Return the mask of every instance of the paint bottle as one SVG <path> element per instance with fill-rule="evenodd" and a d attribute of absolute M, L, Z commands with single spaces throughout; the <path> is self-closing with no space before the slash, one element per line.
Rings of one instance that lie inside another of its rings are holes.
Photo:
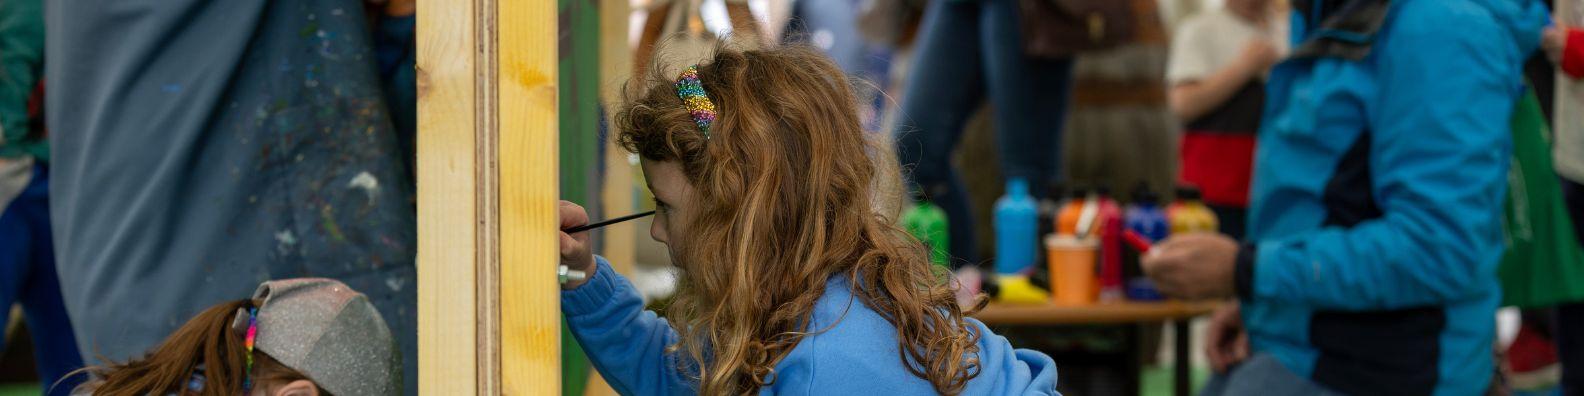
<path fill-rule="evenodd" d="M 1170 232 L 1168 215 L 1159 205 L 1159 198 L 1145 183 L 1140 183 L 1135 189 L 1133 194 L 1134 198 L 1133 202 L 1127 207 L 1124 215 L 1127 228 L 1143 236 L 1151 243 L 1157 242 L 1166 238 Z"/>
<path fill-rule="evenodd" d="M 1142 237 L 1149 243 L 1155 243 L 1166 238 L 1170 230 L 1168 217 L 1159 205 L 1158 196 L 1141 181 L 1133 192 L 1134 201 L 1127 207 L 1124 215 L 1127 229 Z M 1132 247 L 1124 250 L 1125 258 L 1119 276 L 1125 284 L 1125 293 L 1128 299 L 1146 301 L 1158 300 L 1162 297 L 1147 277 L 1144 276 L 1140 263 L 1142 253 Z M 1107 277 L 1103 269 L 1102 278 Z"/>
<path fill-rule="evenodd" d="M 1070 235 L 1053 235 L 1045 239 L 1045 247 L 1048 251 L 1049 285 L 1054 302 L 1059 305 L 1086 305 L 1094 303 L 1097 293 L 1095 267 L 1098 247 L 1095 238 L 1080 239 Z"/>
<path fill-rule="evenodd" d="M 1077 226 L 1082 215 L 1083 210 L 1088 198 L 1088 190 L 1080 187 L 1075 187 L 1068 190 L 1068 198 L 1065 200 L 1057 214 L 1055 227 L 1057 235 L 1077 235 Z"/>
<path fill-rule="evenodd" d="M 1029 192 L 1027 182 L 1019 177 L 1008 181 L 1005 195 L 996 201 L 994 206 L 995 250 L 995 269 L 998 274 L 1011 274 L 1020 273 L 1034 264 L 1034 257 L 1038 248 L 1037 221 L 1037 204 Z"/>
<path fill-rule="evenodd" d="M 1095 299 L 1102 301 L 1114 301 L 1122 299 L 1123 291 L 1120 276 L 1123 261 L 1122 236 L 1124 224 L 1124 213 L 1117 201 L 1112 198 L 1109 188 L 1103 185 L 1096 188 L 1099 209 L 1097 223 L 1098 229 L 1098 261 L 1095 267 L 1099 284 L 1091 290 L 1096 294 Z M 1116 273 L 1115 277 L 1109 279 L 1105 276 L 1109 273 Z"/>
<path fill-rule="evenodd" d="M 1191 187 L 1187 187 L 1180 190 L 1178 197 L 1178 202 L 1173 204 L 1174 208 L 1168 215 L 1171 226 L 1172 235 L 1199 232 L 1216 232 L 1219 228 L 1218 221 L 1213 211 L 1202 202 L 1199 189 Z"/>
<path fill-rule="evenodd" d="M 930 249 L 930 261 L 935 264 L 950 269 L 949 258 L 949 235 L 948 220 L 944 211 L 936 205 L 923 193 L 919 192 L 914 195 L 916 204 L 903 213 L 902 221 L 906 230 Z"/>

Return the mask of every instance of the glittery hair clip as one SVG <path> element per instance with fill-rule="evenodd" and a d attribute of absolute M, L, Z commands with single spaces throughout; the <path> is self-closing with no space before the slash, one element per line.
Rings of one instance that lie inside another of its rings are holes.
<path fill-rule="evenodd" d="M 251 370 L 254 363 L 254 359 L 253 355 L 257 332 L 257 307 L 250 307 L 248 312 L 249 314 L 249 322 L 245 335 L 245 339 L 244 346 L 246 351 L 245 358 L 245 367 L 243 387 L 245 392 L 250 392 L 252 388 L 252 375 Z"/>
<path fill-rule="evenodd" d="M 698 72 L 698 65 L 693 65 L 684 70 L 675 84 L 678 96 L 682 99 L 686 108 L 707 140 L 710 136 L 710 127 L 717 115 L 715 105 L 711 102 L 703 88 Z"/>

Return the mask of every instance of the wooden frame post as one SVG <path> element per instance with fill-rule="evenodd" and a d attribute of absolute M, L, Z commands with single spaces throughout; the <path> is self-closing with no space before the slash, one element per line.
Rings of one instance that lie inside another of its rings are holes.
<path fill-rule="evenodd" d="M 423 0 L 418 3 L 417 56 L 419 95 L 418 184 L 419 394 L 546 395 L 560 393 L 560 327 L 559 288 L 553 269 L 558 260 L 557 23 L 555 0 Z"/>
<path fill-rule="evenodd" d="M 628 0 L 600 0 L 600 64 L 599 89 L 602 102 L 607 105 L 607 118 L 614 118 L 616 107 L 621 102 L 621 91 L 632 70 L 632 51 L 628 43 L 628 19 L 631 14 L 631 8 Z M 606 172 L 602 198 L 605 218 L 612 218 L 632 213 L 637 208 L 634 196 L 634 166 L 629 163 L 628 154 L 615 140 L 617 132 L 611 129 L 606 147 L 605 164 Z M 648 230 L 639 230 L 635 222 L 606 226 L 603 255 L 622 274 L 631 276 L 631 268 L 635 255 L 635 236 Z"/>

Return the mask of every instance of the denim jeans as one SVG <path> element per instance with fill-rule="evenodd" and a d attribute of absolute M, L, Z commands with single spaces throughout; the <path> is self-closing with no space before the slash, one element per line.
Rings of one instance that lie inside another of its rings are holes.
<path fill-rule="evenodd" d="M 1200 392 L 1199 396 L 1331 396 L 1340 394 L 1328 390 L 1290 371 L 1271 355 L 1265 354 L 1256 354 L 1247 360 L 1238 364 L 1226 373 L 1213 376 Z"/>
<path fill-rule="evenodd" d="M 882 45 L 869 43 L 861 34 L 857 24 L 863 0 L 799 0 L 792 3 L 792 18 L 781 40 L 787 43 L 806 44 L 821 50 L 849 76 L 867 83 L 855 84 L 854 88 L 861 105 L 860 117 L 865 131 L 877 130 L 887 102 L 885 96 L 880 94 L 889 79 L 891 49 Z"/>
<path fill-rule="evenodd" d="M 792 20 L 783 39 L 790 42 L 805 42 L 822 50 L 828 56 L 847 74 L 853 76 L 860 76 L 866 68 L 865 55 L 869 47 L 857 29 L 858 3 L 853 0 L 801 0 L 793 3 Z"/>
<path fill-rule="evenodd" d="M 54 262 L 48 198 L 48 173 L 43 164 L 35 165 L 30 184 L 0 214 L 0 309 L 0 329 L 5 328 L 10 317 L 9 310 L 13 303 L 21 302 L 29 332 L 32 336 L 38 372 L 46 395 L 67 395 L 85 379 L 82 374 L 56 384 L 70 372 L 82 367 L 81 358 L 63 300 Z"/>
<path fill-rule="evenodd" d="M 1006 178 L 1025 178 L 1036 196 L 1043 196 L 1045 184 L 1058 178 L 1060 136 L 1070 96 L 1072 60 L 1033 59 L 1022 54 L 1017 0 L 931 1 L 926 11 L 896 130 L 899 160 L 912 181 L 946 212 L 949 223 L 950 249 L 956 264 L 979 261 L 970 206 L 959 172 L 951 165 L 952 153 L 960 141 L 965 121 L 987 97 L 992 105 L 1001 170 Z"/>

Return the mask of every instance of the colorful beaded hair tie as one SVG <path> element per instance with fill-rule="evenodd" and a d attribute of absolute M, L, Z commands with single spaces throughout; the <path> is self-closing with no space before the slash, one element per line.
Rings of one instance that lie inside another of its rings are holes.
<path fill-rule="evenodd" d="M 243 387 L 245 392 L 251 391 L 252 387 L 252 375 L 251 371 L 254 361 L 253 354 L 257 332 L 257 307 L 249 307 L 249 324 L 245 334 L 245 339 L 244 346 L 246 351 L 245 358 L 245 367 Z"/>
<path fill-rule="evenodd" d="M 685 109 L 687 109 L 707 140 L 710 136 L 710 127 L 717 115 L 715 105 L 711 102 L 703 88 L 698 73 L 698 65 L 693 65 L 685 69 L 675 84 L 678 96 L 683 100 Z"/>

